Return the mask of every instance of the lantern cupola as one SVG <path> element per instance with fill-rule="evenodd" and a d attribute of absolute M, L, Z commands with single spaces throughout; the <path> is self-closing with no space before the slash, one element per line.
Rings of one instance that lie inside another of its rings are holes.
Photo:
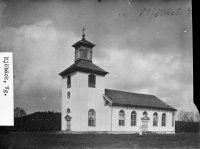
<path fill-rule="evenodd" d="M 71 46 L 75 48 L 75 62 L 79 60 L 84 60 L 91 61 L 92 63 L 92 59 L 93 47 L 96 45 L 86 40 L 84 32 L 85 28 L 83 26 L 82 32 L 83 30 L 82 39 L 77 42 Z"/>

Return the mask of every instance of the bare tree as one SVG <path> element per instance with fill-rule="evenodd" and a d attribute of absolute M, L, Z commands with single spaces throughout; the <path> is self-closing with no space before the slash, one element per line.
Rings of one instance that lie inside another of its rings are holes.
<path fill-rule="evenodd" d="M 16 118 L 17 117 L 21 117 L 26 115 L 26 114 L 25 110 L 18 107 L 17 106 L 14 110 L 14 117 Z"/>
<path fill-rule="evenodd" d="M 200 120 L 198 119 L 199 117 L 199 113 L 198 112 L 196 113 L 192 112 L 194 111 L 189 111 L 181 110 L 177 115 L 178 120 L 181 121 L 190 122 L 194 122 Z"/>

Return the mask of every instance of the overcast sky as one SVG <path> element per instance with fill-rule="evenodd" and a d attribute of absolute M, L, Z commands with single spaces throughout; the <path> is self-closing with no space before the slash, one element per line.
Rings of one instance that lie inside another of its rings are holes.
<path fill-rule="evenodd" d="M 106 77 L 106 88 L 125 91 L 148 94 L 152 94 L 179 110 L 183 109 L 191 111 L 198 111 L 193 103 L 193 73 L 192 42 L 191 5 L 189 0 L 179 0 L 175 1 L 165 0 L 161 0 L 157 1 L 153 0 L 126 0 L 112 1 L 106 0 L 96 1 L 82 0 L 77 1 L 47 0 L 11 0 L 0 2 L 0 52 L 13 52 L 14 58 L 14 63 L 15 107 L 19 106 L 29 113 L 40 111 L 61 111 L 61 78 L 58 74 L 69 66 L 74 63 L 74 48 L 70 46 L 82 38 L 82 28 L 85 27 L 86 40 L 96 44 L 93 55 L 93 63 L 110 73 Z M 174 14 L 172 15 L 166 15 L 160 13 L 164 10 Z M 149 13 L 143 9 L 150 9 Z"/>

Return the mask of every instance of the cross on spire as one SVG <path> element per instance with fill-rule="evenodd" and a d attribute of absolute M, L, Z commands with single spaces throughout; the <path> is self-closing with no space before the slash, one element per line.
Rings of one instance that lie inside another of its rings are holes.
<path fill-rule="evenodd" d="M 82 32 L 83 30 L 83 35 L 84 33 L 85 28 L 83 26 Z"/>
<path fill-rule="evenodd" d="M 83 30 L 83 35 L 82 36 L 83 38 L 81 39 L 85 39 L 85 35 L 84 32 L 85 28 L 83 26 L 82 32 Z"/>

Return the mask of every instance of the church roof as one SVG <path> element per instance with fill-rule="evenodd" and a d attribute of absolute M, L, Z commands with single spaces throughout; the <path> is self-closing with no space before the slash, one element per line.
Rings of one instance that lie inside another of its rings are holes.
<path fill-rule="evenodd" d="M 87 72 L 94 73 L 102 75 L 105 75 L 109 73 L 99 67 L 93 63 L 89 61 L 85 60 L 79 60 L 77 61 L 62 72 L 58 75 L 62 76 L 66 75 L 75 71 L 82 71 Z"/>
<path fill-rule="evenodd" d="M 133 106 L 140 106 L 144 107 L 157 108 L 166 109 L 170 110 L 177 111 L 177 110 L 164 102 L 159 99 L 153 95 L 141 94 L 137 93 L 133 93 L 121 91 L 106 89 L 105 90 L 105 94 L 112 102 L 114 104 L 128 105 Z"/>

